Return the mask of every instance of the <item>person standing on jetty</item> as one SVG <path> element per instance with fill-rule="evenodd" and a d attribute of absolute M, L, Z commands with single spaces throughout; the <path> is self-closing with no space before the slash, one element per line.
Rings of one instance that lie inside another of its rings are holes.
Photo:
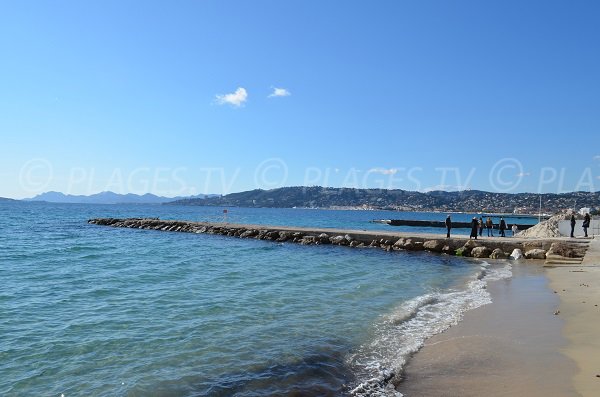
<path fill-rule="evenodd" d="M 500 235 L 501 237 L 505 237 L 505 231 L 507 228 L 507 226 L 505 221 L 501 216 L 499 225 Z"/>
<path fill-rule="evenodd" d="M 451 220 L 451 219 L 450 215 L 448 215 L 445 221 L 445 223 L 447 230 L 447 238 L 450 238 L 450 233 L 452 225 Z"/>
<path fill-rule="evenodd" d="M 583 226 L 582 224 L 584 231 L 585 235 L 584 237 L 588 238 L 587 229 L 589 228 L 591 220 L 590 217 L 589 213 L 586 213 L 584 217 Z"/>
<path fill-rule="evenodd" d="M 473 238 L 477 240 L 478 228 L 478 221 L 476 217 L 473 217 L 472 221 L 471 222 L 471 230 L 470 239 Z"/>
<path fill-rule="evenodd" d="M 488 217 L 486 221 L 486 223 L 487 233 L 488 237 L 493 237 L 493 222 L 491 218 L 492 217 Z"/>
<path fill-rule="evenodd" d="M 483 218 L 481 216 L 478 221 L 479 232 L 479 236 L 482 237 L 483 230 L 484 226 Z"/>
<path fill-rule="evenodd" d="M 518 226 L 515 224 L 513 224 L 511 229 L 512 231 L 512 237 L 514 237 L 518 231 Z"/>
<path fill-rule="evenodd" d="M 575 215 L 573 214 L 572 213 L 570 222 L 571 228 L 570 238 L 574 238 L 574 233 L 576 222 Z"/>

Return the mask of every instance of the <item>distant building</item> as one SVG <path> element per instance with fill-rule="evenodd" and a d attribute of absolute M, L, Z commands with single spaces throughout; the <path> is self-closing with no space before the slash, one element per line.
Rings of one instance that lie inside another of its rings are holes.
<path fill-rule="evenodd" d="M 591 211 L 592 210 L 588 207 L 584 207 L 586 208 L 582 208 L 579 210 L 579 214 L 581 215 L 585 215 L 586 213 L 590 213 Z"/>

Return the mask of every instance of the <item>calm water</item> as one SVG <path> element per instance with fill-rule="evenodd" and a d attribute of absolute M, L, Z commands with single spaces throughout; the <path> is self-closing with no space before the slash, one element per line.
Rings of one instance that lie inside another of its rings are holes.
<path fill-rule="evenodd" d="M 42 395 L 47 396 L 200 396 L 395 395 L 381 380 L 402 368 L 407 357 L 420 347 L 424 339 L 458 321 L 465 310 L 490 302 L 484 285 L 489 278 L 510 277 L 509 266 L 481 264 L 459 258 L 429 254 L 324 246 L 305 246 L 204 235 L 110 228 L 88 225 L 85 220 L 94 217 L 158 216 L 162 219 L 222 220 L 222 208 L 125 205 L 80 205 L 29 203 L 0 203 L 0 396 Z M 405 218 L 434 219 L 443 214 L 230 208 L 229 222 L 393 230 L 390 226 L 368 223 L 373 219 Z"/>

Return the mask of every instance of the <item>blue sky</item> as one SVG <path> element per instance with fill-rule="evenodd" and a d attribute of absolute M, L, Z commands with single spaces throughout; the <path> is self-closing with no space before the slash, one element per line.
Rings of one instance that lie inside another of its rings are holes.
<path fill-rule="evenodd" d="M 173 196 L 203 193 L 225 193 L 260 188 L 300 185 L 401 188 L 406 190 L 473 189 L 508 192 L 552 192 L 600 190 L 600 53 L 599 2 L 589 1 L 218 1 L 25 1 L 0 3 L 0 139 L 2 144 L 0 197 L 24 198 L 52 189 L 73 194 L 90 194 L 105 190 Z"/>

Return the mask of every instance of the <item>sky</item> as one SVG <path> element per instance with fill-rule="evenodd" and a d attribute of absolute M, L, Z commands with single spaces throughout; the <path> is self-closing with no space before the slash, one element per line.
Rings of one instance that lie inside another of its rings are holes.
<path fill-rule="evenodd" d="M 399 1 L 226 1 L 0 1 L 0 197 L 23 198 L 53 190 L 71 194 L 91 194 L 103 191 L 162 195 L 225 194 L 239 191 L 304 185 L 429 191 L 475 189 L 507 193 L 530 192 L 600 191 L 600 3 L 596 1 Z"/>

